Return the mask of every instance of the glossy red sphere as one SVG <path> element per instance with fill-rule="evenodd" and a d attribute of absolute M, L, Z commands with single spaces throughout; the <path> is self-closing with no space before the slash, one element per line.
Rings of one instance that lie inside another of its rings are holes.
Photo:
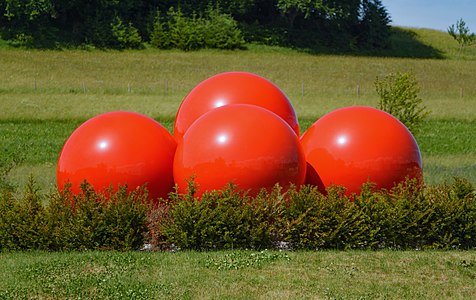
<path fill-rule="evenodd" d="M 127 184 L 129 191 L 145 184 L 149 192 L 149 198 L 166 197 L 168 193 L 172 191 L 174 186 L 173 175 L 173 159 L 176 148 L 176 142 L 170 133 L 160 124 L 154 120 L 141 114 L 130 112 L 110 112 L 92 118 L 84 123 L 73 132 L 66 142 L 60 154 L 57 169 L 57 184 L 59 189 L 63 190 L 66 183 L 70 181 L 72 193 L 80 193 L 80 184 L 85 180 L 89 183 L 99 192 L 111 187 L 116 190 L 119 185 Z"/>
<path fill-rule="evenodd" d="M 301 137 L 301 143 L 303 147 L 308 165 L 307 172 L 307 183 L 319 186 L 321 192 L 331 185 L 345 186 L 348 195 L 354 193 L 359 194 L 362 184 L 368 181 L 375 183 L 377 188 L 392 188 L 394 184 L 403 181 L 406 177 L 422 179 L 422 162 L 419 148 L 413 136 L 401 122 L 386 112 L 374 108 L 357 106 L 339 109 L 327 114 L 313 124 Z"/>
<path fill-rule="evenodd" d="M 205 80 L 196 86 L 184 99 L 177 113 L 174 125 L 174 136 L 179 143 L 185 133 L 195 120 L 205 113 L 219 107 L 230 104 L 247 104 L 256 105 L 268 109 L 280 116 L 284 121 L 288 123 L 299 137 L 299 127 L 297 118 L 294 110 L 289 100 L 286 96 L 276 85 L 264 78 L 254 74 L 245 72 L 226 72 L 214 76 Z"/>
<path fill-rule="evenodd" d="M 261 188 L 271 189 L 277 182 L 287 190 L 291 183 L 299 186 L 304 183 L 306 162 L 298 137 L 288 124 L 275 114 L 263 108 L 257 106 L 236 104 L 221 107 L 204 114 L 190 127 L 183 137 L 183 142 L 178 144 L 174 162 L 174 177 L 181 193 L 186 193 L 187 183 L 194 175 L 194 180 L 198 187 L 196 196 L 200 196 L 203 192 L 222 189 L 231 182 L 237 185 L 239 189 L 249 191 L 251 195 L 256 195 Z"/>

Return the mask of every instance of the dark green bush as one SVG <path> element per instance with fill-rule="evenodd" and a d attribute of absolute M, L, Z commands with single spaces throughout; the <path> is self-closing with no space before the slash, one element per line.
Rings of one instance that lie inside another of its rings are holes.
<path fill-rule="evenodd" d="M 137 249 L 143 246 L 145 234 L 147 230 L 147 194 L 140 190 L 128 194 L 125 187 L 120 188 L 117 192 L 108 192 L 109 195 L 95 193 L 89 185 L 85 184 L 81 187 L 83 191 L 80 195 L 72 195 L 67 188 L 63 193 L 54 192 L 48 195 L 48 204 L 42 205 L 44 201 L 38 191 L 32 179 L 28 184 L 22 199 L 16 200 L 12 193 L 3 193 L 0 199 L 0 250 L 25 250 L 29 249 L 58 250 L 110 249 L 119 250 Z"/>
<path fill-rule="evenodd" d="M 182 12 L 171 7 L 164 17 L 157 11 L 152 31 L 150 35 L 150 42 L 152 46 L 163 49 L 167 49 L 174 48 L 187 51 L 203 48 L 234 49 L 243 47 L 244 43 L 243 35 L 239 29 L 236 21 L 229 15 L 222 13 L 217 9 L 209 9 L 204 17 L 195 15 L 191 17 L 184 16 Z"/>
<path fill-rule="evenodd" d="M 42 200 L 34 183 L 31 177 L 25 189 L 24 196 L 19 201 L 15 200 L 13 194 L 9 192 L 3 193 L 0 202 L 0 247 L 3 249 L 19 250 L 28 249 L 44 249 L 44 245 L 47 244 L 47 234 L 45 225 L 46 221 L 44 217 L 45 213 L 44 207 L 41 205 Z"/>
<path fill-rule="evenodd" d="M 423 187 L 415 180 L 409 180 L 399 184 L 390 190 L 374 190 L 372 183 L 364 184 L 362 194 L 346 197 L 341 187 L 331 187 L 324 196 L 315 187 L 303 186 L 300 190 L 292 189 L 283 194 L 278 187 L 271 192 L 264 191 L 254 198 L 243 196 L 230 185 L 226 190 L 206 194 L 200 199 L 194 199 L 193 192 L 186 195 L 176 195 L 176 200 L 169 208 L 169 217 L 165 221 L 157 220 L 162 231 L 162 242 L 172 244 L 182 249 L 260 249 L 285 246 L 294 249 L 421 249 L 429 248 L 442 249 L 451 249 L 456 248 L 467 249 L 476 247 L 476 195 L 472 186 L 467 180 L 455 179 L 453 183 L 434 187 Z"/>
<path fill-rule="evenodd" d="M 273 198 L 264 192 L 254 198 L 236 191 L 234 186 L 230 185 L 222 191 L 215 191 L 205 194 L 199 199 L 193 197 L 193 188 L 188 195 L 174 195 L 177 199 L 170 212 L 171 219 L 162 225 L 162 230 L 167 240 L 182 249 L 192 249 L 196 250 L 248 248 L 258 249 L 273 247 L 277 238 L 275 229 L 280 226 L 276 223 L 283 219 L 284 201 L 280 197 L 280 193 L 272 193 L 277 197 Z"/>
<path fill-rule="evenodd" d="M 53 192 L 48 195 L 41 195 L 31 179 L 22 197 L 18 200 L 11 191 L 4 189 L 0 195 L 0 250 L 17 250 L 38 249 L 49 250 L 114 249 L 119 250 L 138 249 L 148 242 L 157 249 L 170 249 L 174 248 L 199 250 L 230 249 L 270 249 L 275 248 L 310 249 L 471 249 L 476 247 L 476 194 L 474 186 L 466 179 L 456 178 L 452 182 L 434 186 L 422 186 L 415 180 L 408 180 L 397 185 L 390 190 L 375 190 L 372 183 L 365 184 L 360 195 L 345 196 L 343 187 L 330 187 L 324 196 L 315 187 L 305 186 L 282 192 L 279 186 L 270 191 L 263 190 L 254 198 L 230 185 L 224 190 L 206 193 L 199 199 L 194 196 L 196 187 L 191 183 L 186 194 L 171 193 L 168 199 L 161 199 L 154 206 L 148 205 L 146 192 L 141 189 L 127 194 L 125 186 L 115 193 L 97 194 L 86 182 L 82 187 L 82 193 L 74 196 L 67 188 L 63 193 Z"/>
<path fill-rule="evenodd" d="M 171 45 L 169 35 L 169 28 L 166 22 L 166 17 L 162 17 L 162 16 L 158 10 L 154 19 L 152 30 L 150 34 L 150 44 L 156 48 L 165 49 L 170 49 Z"/>
<path fill-rule="evenodd" d="M 116 41 L 117 47 L 121 49 L 138 49 L 142 47 L 142 39 L 137 28 L 136 29 L 130 21 L 126 26 L 120 18 L 116 16 L 114 20 L 111 25 L 112 34 Z"/>
<path fill-rule="evenodd" d="M 245 42 L 243 35 L 236 22 L 230 15 L 222 13 L 217 9 L 209 9 L 207 17 L 204 21 L 204 25 L 202 29 L 205 42 L 205 47 L 209 48 L 226 49 L 235 49 L 242 48 Z"/>

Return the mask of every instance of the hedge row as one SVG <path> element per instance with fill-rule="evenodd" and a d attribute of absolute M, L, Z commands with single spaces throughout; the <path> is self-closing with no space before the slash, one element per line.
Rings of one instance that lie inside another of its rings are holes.
<path fill-rule="evenodd" d="M 0 197 L 0 250 L 30 250 L 35 249 L 55 251 L 62 250 L 89 250 L 108 249 L 123 250 L 136 249 L 142 246 L 144 242 L 144 236 L 147 232 L 147 194 L 141 190 L 128 194 L 124 187 L 109 195 L 95 193 L 91 187 L 85 183 L 82 187 L 83 193 L 79 195 L 73 195 L 67 190 L 63 193 L 53 192 L 46 196 L 39 193 L 32 178 L 25 188 L 24 196 L 20 199 L 16 199 L 11 191 L 5 190 Z"/>
<path fill-rule="evenodd" d="M 172 193 L 168 199 L 162 199 L 153 206 L 146 203 L 147 195 L 142 189 L 128 195 L 123 188 L 107 196 L 97 194 L 85 183 L 82 195 L 72 195 L 67 191 L 63 193 L 52 192 L 45 200 L 35 189 L 33 182 L 28 185 L 22 199 L 16 199 L 10 192 L 4 192 L 0 199 L 0 250 L 42 249 L 51 250 L 96 249 L 140 249 L 146 242 L 156 249 L 168 249 L 172 248 L 198 250 L 233 249 L 274 249 L 278 248 L 297 249 L 468 249 L 476 248 L 476 189 L 465 179 L 455 178 L 452 183 L 435 186 L 420 187 L 413 181 L 404 182 L 391 190 L 374 191 L 371 184 L 364 185 L 362 195 L 347 197 L 341 187 L 330 188 L 325 196 L 309 185 L 284 192 L 278 187 L 270 192 L 262 191 L 257 197 L 249 197 L 231 185 L 223 190 L 204 194 L 201 199 L 195 199 L 193 185 L 187 195 Z"/>

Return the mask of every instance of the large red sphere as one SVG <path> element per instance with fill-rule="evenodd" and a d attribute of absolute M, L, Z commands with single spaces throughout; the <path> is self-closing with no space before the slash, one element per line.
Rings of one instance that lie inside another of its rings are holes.
<path fill-rule="evenodd" d="M 413 136 L 401 122 L 391 115 L 383 111 L 368 107 L 355 106 L 339 109 L 327 114 L 313 124 L 301 137 L 301 143 L 303 147 L 308 165 L 307 172 L 307 183 L 319 186 L 322 192 L 331 185 L 345 186 L 348 195 L 354 193 L 359 194 L 362 184 L 368 181 L 375 183 L 377 188 L 392 188 L 394 184 L 403 181 L 406 177 L 421 180 L 422 176 L 422 162 L 419 148 Z"/>
<path fill-rule="evenodd" d="M 184 135 L 182 143 L 178 144 L 174 162 L 174 177 L 181 193 L 185 193 L 187 186 L 187 181 L 193 177 L 198 187 L 196 196 L 200 196 L 203 192 L 222 189 L 229 183 L 234 183 L 242 190 L 248 190 L 251 195 L 256 195 L 261 188 L 271 189 L 277 182 L 286 189 L 292 184 L 299 186 L 304 183 L 306 163 L 304 155 L 297 136 L 290 126 L 275 114 L 261 107 L 250 105 L 240 105 L 236 104 L 221 107 L 206 113 L 195 122 Z"/>
<path fill-rule="evenodd" d="M 149 192 L 149 198 L 166 197 L 168 193 L 172 191 L 174 186 L 173 175 L 173 159 L 176 148 L 176 142 L 170 133 L 160 124 L 154 120 L 141 114 L 129 112 L 110 112 L 95 117 L 87 121 L 75 130 L 67 140 L 60 154 L 57 169 L 57 184 L 59 189 L 63 190 L 66 183 L 70 181 L 72 193 L 80 193 L 80 184 L 85 180 L 89 183 L 99 192 L 109 188 L 117 189 L 118 185 L 127 185 L 129 190 L 133 190 L 145 184 Z"/>
<path fill-rule="evenodd" d="M 184 99 L 177 113 L 174 125 L 174 136 L 179 143 L 185 133 L 195 120 L 205 113 L 218 107 L 230 104 L 247 104 L 256 105 L 268 109 L 275 113 L 288 123 L 299 137 L 299 127 L 296 114 L 290 102 L 286 96 L 276 85 L 264 78 L 254 74 L 245 72 L 226 72 L 214 76 L 205 80 L 196 86 Z"/>

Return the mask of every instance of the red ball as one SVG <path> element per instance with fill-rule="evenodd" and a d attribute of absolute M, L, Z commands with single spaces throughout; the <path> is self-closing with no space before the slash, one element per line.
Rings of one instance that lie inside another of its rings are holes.
<path fill-rule="evenodd" d="M 230 182 L 236 184 L 240 190 L 248 190 L 251 195 L 255 195 L 263 188 L 270 189 L 277 183 L 286 190 L 292 184 L 299 186 L 304 183 L 306 163 L 304 155 L 297 136 L 290 126 L 275 114 L 261 107 L 251 105 L 235 104 L 221 107 L 206 113 L 195 122 L 184 135 L 182 143 L 178 144 L 174 162 L 174 177 L 180 193 L 186 193 L 187 183 L 194 175 L 194 180 L 198 187 L 196 196 L 201 196 L 203 192 L 222 189 Z"/>
<path fill-rule="evenodd" d="M 264 78 L 251 73 L 241 72 L 226 72 L 214 76 L 205 80 L 196 86 L 184 99 L 177 113 L 174 125 L 174 136 L 179 143 L 185 133 L 195 120 L 205 113 L 218 107 L 230 104 L 247 104 L 256 105 L 268 109 L 280 116 L 284 121 L 288 123 L 299 137 L 299 127 L 296 114 L 289 100 L 286 96 L 276 85 Z"/>
<path fill-rule="evenodd" d="M 176 148 L 176 142 L 170 133 L 160 124 L 154 120 L 141 114 L 130 112 L 110 112 L 95 117 L 87 121 L 75 130 L 67 140 L 60 154 L 57 169 L 57 184 L 59 189 L 63 190 L 66 183 L 70 182 L 72 192 L 76 194 L 80 193 L 80 184 L 85 180 L 93 186 L 98 193 L 110 187 L 116 190 L 118 186 L 127 184 L 129 192 L 145 184 L 149 192 L 149 198 L 166 197 L 168 193 L 172 191 L 174 186 L 173 175 L 173 159 Z"/>
<path fill-rule="evenodd" d="M 375 183 L 377 188 L 392 188 L 394 184 L 403 181 L 407 177 L 422 180 L 422 161 L 418 145 L 410 132 L 398 119 L 383 111 L 369 107 L 356 106 L 339 109 L 327 114 L 313 124 L 301 137 L 301 143 L 303 147 L 308 165 L 307 172 L 307 183 L 319 186 L 320 190 L 324 192 L 326 188 L 332 185 L 344 186 L 347 190 L 347 195 L 354 193 L 359 194 L 361 186 L 368 181 Z"/>

